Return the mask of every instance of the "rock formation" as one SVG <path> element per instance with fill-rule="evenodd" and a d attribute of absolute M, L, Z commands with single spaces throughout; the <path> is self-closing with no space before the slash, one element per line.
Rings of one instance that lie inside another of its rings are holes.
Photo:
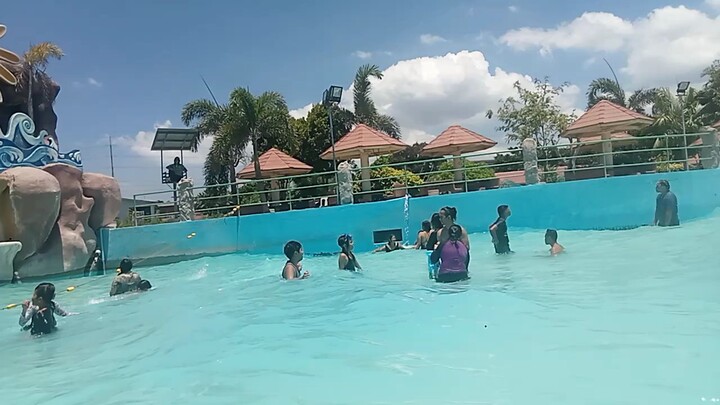
<path fill-rule="evenodd" d="M 97 245 L 97 231 L 102 227 L 113 226 L 121 205 L 120 189 L 116 180 L 108 176 L 92 173 L 84 173 L 77 168 L 63 164 L 50 164 L 41 169 L 26 167 L 11 168 L 0 174 L 0 240 L 11 239 L 22 243 L 22 249 L 15 259 L 15 269 L 22 278 L 55 274 L 82 269 Z M 1 281 L 7 281 L 3 272 Z"/>

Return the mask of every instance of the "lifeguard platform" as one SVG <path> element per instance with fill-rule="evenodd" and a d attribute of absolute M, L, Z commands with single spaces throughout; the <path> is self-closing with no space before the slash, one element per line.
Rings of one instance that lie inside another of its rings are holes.
<path fill-rule="evenodd" d="M 165 163 L 164 152 L 169 151 L 180 152 L 180 163 L 184 165 L 184 152 L 191 151 L 196 145 L 199 134 L 198 129 L 186 128 L 158 128 L 151 146 L 151 151 L 160 151 L 160 156 L 161 178 L 162 184 L 174 184 L 170 179 Z M 174 158 L 172 156 L 170 163 Z"/>

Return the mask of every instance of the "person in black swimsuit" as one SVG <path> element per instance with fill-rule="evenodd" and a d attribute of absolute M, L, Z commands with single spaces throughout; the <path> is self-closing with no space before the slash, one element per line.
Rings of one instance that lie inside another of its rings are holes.
<path fill-rule="evenodd" d="M 303 249 L 301 244 L 296 241 L 288 241 L 284 247 L 284 252 L 288 260 L 283 268 L 282 277 L 287 280 L 296 279 L 304 279 L 309 277 L 310 275 L 308 271 L 303 272 L 301 262 L 303 258 Z"/>
<path fill-rule="evenodd" d="M 434 213 L 432 216 L 430 221 L 432 229 L 429 234 L 428 240 L 426 244 L 426 249 L 433 252 L 438 242 L 438 231 L 443 228 L 443 225 L 439 213 Z"/>
<path fill-rule="evenodd" d="M 507 225 L 507 220 L 511 215 L 511 211 L 509 205 L 501 205 L 497 207 L 498 217 L 489 228 L 496 254 L 505 254 L 512 253 L 510 248 Z"/>
<path fill-rule="evenodd" d="M 348 234 L 342 234 L 338 239 L 338 246 L 341 248 L 341 252 L 338 258 L 338 268 L 341 270 L 355 271 L 362 270 L 362 268 L 358 262 L 353 252 L 354 244 L 352 236 Z"/>
<path fill-rule="evenodd" d="M 423 249 L 423 250 L 427 248 L 427 244 L 431 230 L 431 225 L 430 221 L 426 220 L 421 223 L 421 229 L 418 233 L 417 238 L 415 245 L 415 249 Z"/>
<path fill-rule="evenodd" d="M 384 245 L 374 250 L 373 253 L 385 252 L 388 253 L 393 251 L 400 250 L 404 249 L 404 248 L 397 240 L 396 236 L 393 234 L 388 238 L 388 242 Z"/>

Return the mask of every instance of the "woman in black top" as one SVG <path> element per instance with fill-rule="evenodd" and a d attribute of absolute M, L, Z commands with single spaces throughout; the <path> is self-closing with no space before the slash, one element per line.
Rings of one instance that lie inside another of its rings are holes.
<path fill-rule="evenodd" d="M 347 234 L 342 234 L 338 239 L 338 244 L 341 249 L 341 252 L 338 259 L 338 265 L 340 270 L 357 271 L 362 269 L 354 255 L 353 251 L 354 247 L 354 243 L 351 235 Z"/>
<path fill-rule="evenodd" d="M 432 216 L 430 221 L 432 229 L 429 234 L 428 240 L 426 244 L 426 250 L 433 251 L 438 243 L 438 231 L 443 228 L 443 225 L 439 213 L 434 213 Z"/>
<path fill-rule="evenodd" d="M 510 207 L 506 205 L 500 205 L 497 209 L 498 217 L 495 221 L 489 228 L 496 253 L 499 254 L 505 254 L 512 253 L 509 243 L 509 239 L 507 227 L 507 220 L 511 215 Z"/>
<path fill-rule="evenodd" d="M 376 253 L 383 252 L 387 253 L 398 250 L 403 250 L 404 248 L 397 240 L 396 236 L 393 234 L 388 238 L 388 242 L 384 245 L 374 250 L 373 253 Z"/>

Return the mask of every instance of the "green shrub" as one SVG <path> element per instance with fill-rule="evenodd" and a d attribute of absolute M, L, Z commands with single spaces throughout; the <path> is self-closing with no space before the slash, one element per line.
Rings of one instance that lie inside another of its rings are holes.
<path fill-rule="evenodd" d="M 462 163 L 465 168 L 466 178 L 468 181 L 473 180 L 478 180 L 492 178 L 495 176 L 494 170 L 483 163 L 470 161 L 463 158 Z M 429 176 L 428 181 L 433 182 L 451 181 L 454 177 L 454 171 L 453 173 L 454 166 L 452 160 L 447 160 L 440 165 L 438 169 L 442 173 L 436 173 Z"/>
<path fill-rule="evenodd" d="M 410 171 L 388 167 L 376 167 L 371 169 L 370 175 L 371 179 L 371 190 L 376 191 L 384 191 L 393 189 L 393 184 L 397 182 L 409 187 L 418 186 L 423 184 L 422 178 L 418 175 Z M 355 192 L 361 192 L 361 182 L 356 182 L 353 187 Z"/>

